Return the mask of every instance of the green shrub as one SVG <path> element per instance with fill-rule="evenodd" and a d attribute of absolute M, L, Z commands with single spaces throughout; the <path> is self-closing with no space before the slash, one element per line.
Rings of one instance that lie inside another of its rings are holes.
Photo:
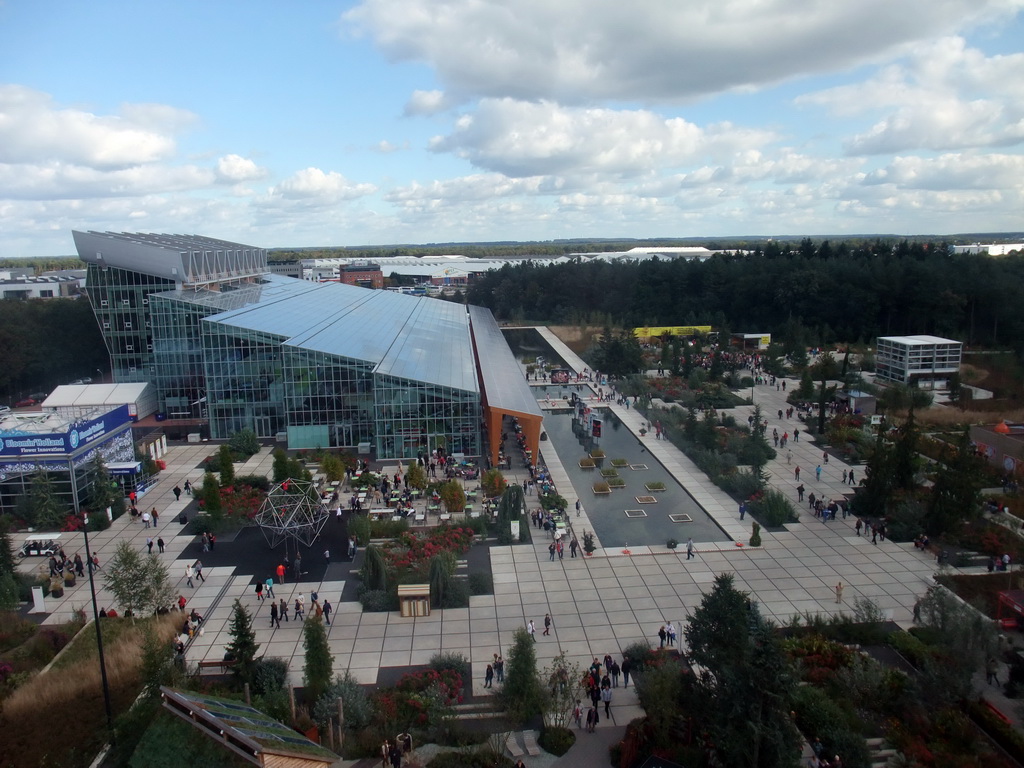
<path fill-rule="evenodd" d="M 622 653 L 623 657 L 629 659 L 632 665 L 634 674 L 641 671 L 646 666 L 652 662 L 657 656 L 648 643 L 643 641 L 638 641 L 631 644 L 624 649 Z"/>
<path fill-rule="evenodd" d="M 241 476 L 236 476 L 234 480 L 235 485 L 242 485 L 261 490 L 266 492 L 270 490 L 270 482 L 268 478 L 262 475 L 243 475 Z"/>
<path fill-rule="evenodd" d="M 433 655 L 429 662 L 429 667 L 438 672 L 442 672 L 450 670 L 458 673 L 465 683 L 471 679 L 471 666 L 469 661 L 463 654 L 456 652 L 440 652 Z"/>
<path fill-rule="evenodd" d="M 359 598 L 365 612 L 387 612 L 399 609 L 397 591 L 385 590 L 365 590 Z"/>
<path fill-rule="evenodd" d="M 752 534 L 749 541 L 749 545 L 752 547 L 759 547 L 762 545 L 762 541 L 760 533 L 761 527 L 756 521 L 752 526 Z"/>
<path fill-rule="evenodd" d="M 368 517 L 361 515 L 355 515 L 349 518 L 348 525 L 348 531 L 350 535 L 355 537 L 359 546 L 366 546 L 370 541 L 372 528 L 371 523 Z"/>
<path fill-rule="evenodd" d="M 826 754 L 842 754 L 843 764 L 852 768 L 868 768 L 870 761 L 866 743 L 863 737 L 857 731 L 859 721 L 856 714 L 844 708 L 822 689 L 809 685 L 796 687 L 793 699 L 793 707 L 800 730 L 809 738 L 819 738 L 822 742 Z"/>
<path fill-rule="evenodd" d="M 466 580 L 459 578 L 451 580 L 444 592 L 440 601 L 440 608 L 463 608 L 468 607 L 469 603 L 470 590 Z"/>
<path fill-rule="evenodd" d="M 601 476 L 607 479 L 615 478 L 619 477 L 618 471 L 612 468 L 602 469 L 600 472 Z"/>
<path fill-rule="evenodd" d="M 570 729 L 562 727 L 550 726 L 544 728 L 541 732 L 538 740 L 539 746 L 549 753 L 559 757 L 563 755 L 572 747 L 575 742 L 575 735 Z"/>
<path fill-rule="evenodd" d="M 762 524 L 773 527 L 779 527 L 786 523 L 790 523 L 798 521 L 798 515 L 792 504 L 785 494 L 775 489 L 769 489 L 759 496 L 754 498 L 750 504 L 750 511 Z"/>
<path fill-rule="evenodd" d="M 257 695 L 264 695 L 284 689 L 287 683 L 288 671 L 288 663 L 284 658 L 264 657 L 255 661 L 253 672 L 253 693 Z"/>
<path fill-rule="evenodd" d="M 408 530 L 409 526 L 407 520 L 404 518 L 396 521 L 389 519 L 370 521 L 370 539 L 387 539 L 396 538 L 402 533 Z"/>
<path fill-rule="evenodd" d="M 608 484 L 610 488 L 624 488 L 626 485 L 626 481 L 622 478 L 617 476 L 608 479 Z"/>
<path fill-rule="evenodd" d="M 469 574 L 469 588 L 470 594 L 474 596 L 483 595 L 489 595 L 494 593 L 494 588 L 492 574 L 485 572 L 475 572 Z"/>
<path fill-rule="evenodd" d="M 248 428 L 244 428 L 230 435 L 228 445 L 233 453 L 242 455 L 243 457 L 247 458 L 258 453 L 260 449 L 259 439 L 254 430 Z"/>
<path fill-rule="evenodd" d="M 106 530 L 111 527 L 111 522 L 104 509 L 90 514 L 88 518 L 88 530 L 94 532 Z"/>

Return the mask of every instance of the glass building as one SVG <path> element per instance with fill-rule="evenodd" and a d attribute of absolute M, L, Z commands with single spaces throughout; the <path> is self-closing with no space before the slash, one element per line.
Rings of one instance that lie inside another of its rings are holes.
<path fill-rule="evenodd" d="M 435 447 L 468 456 L 483 456 L 482 430 L 491 401 L 498 408 L 510 392 L 516 392 L 515 413 L 532 404 L 539 438 L 540 412 L 489 311 L 443 301 L 337 283 L 316 283 L 269 274 L 262 249 L 201 237 L 74 232 L 78 255 L 89 264 L 86 289 L 111 354 L 115 381 L 152 381 L 157 390 L 162 420 L 207 420 L 213 438 L 225 438 L 241 428 L 253 428 L 260 437 L 286 439 L 289 448 L 344 447 L 375 450 L 378 459 L 414 457 Z M 487 378 L 482 375 L 476 334 L 487 332 Z M 501 419 L 489 429 L 490 453 L 496 455 Z M 492 397 L 483 389 L 497 381 L 507 381 Z"/>

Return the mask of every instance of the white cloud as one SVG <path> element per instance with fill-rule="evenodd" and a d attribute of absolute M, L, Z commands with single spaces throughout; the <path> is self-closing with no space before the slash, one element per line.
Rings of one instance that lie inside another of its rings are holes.
<path fill-rule="evenodd" d="M 405 105 L 404 112 L 405 116 L 426 116 L 436 114 L 447 110 L 451 105 L 449 99 L 442 90 L 415 90 Z"/>
<path fill-rule="evenodd" d="M 845 118 L 890 110 L 869 129 L 848 139 L 845 146 L 849 154 L 887 154 L 918 149 L 943 150 L 991 146 L 1009 146 L 1024 140 L 1024 53 L 986 57 L 980 50 L 967 47 L 963 38 L 951 37 L 913 47 L 906 61 L 888 66 L 866 81 L 834 88 L 800 97 L 796 103 L 824 106 L 837 116 Z"/>
<path fill-rule="evenodd" d="M 238 183 L 263 178 L 266 174 L 266 170 L 260 167 L 251 159 L 242 157 L 236 154 L 230 154 L 217 159 L 217 174 L 218 180 L 229 183 Z"/>
<path fill-rule="evenodd" d="M 461 95 L 555 100 L 565 103 L 586 103 L 595 99 L 678 100 L 732 89 L 757 87 L 808 74 L 839 71 L 893 53 L 909 42 L 949 34 L 986 19 L 1009 15 L 1024 7 L 1024 0 L 860 0 L 856 2 L 801 2 L 797 8 L 792 0 L 641 0 L 630 4 L 615 0 L 365 0 L 342 16 L 344 25 L 357 34 L 367 34 L 392 59 L 426 62 L 448 89 Z"/>
<path fill-rule="evenodd" d="M 984 155 L 953 153 L 933 158 L 909 157 L 895 157 L 888 166 L 866 174 L 862 177 L 864 185 L 888 185 L 903 189 L 916 189 L 936 191 L 981 190 L 996 192 L 1003 190 L 1013 191 L 1024 196 L 1024 155 L 989 154 Z"/>
<path fill-rule="evenodd" d="M 769 132 L 740 129 L 726 123 L 702 128 L 681 118 L 665 118 L 651 111 L 566 107 L 549 102 L 523 102 L 510 99 L 484 99 L 474 113 L 460 116 L 451 135 L 432 139 L 431 148 L 439 152 L 452 152 L 480 167 L 513 176 L 526 176 L 593 172 L 629 177 L 659 169 L 678 167 L 728 155 L 739 149 L 762 144 L 774 138 Z"/>
<path fill-rule="evenodd" d="M 144 110 L 147 115 L 146 125 L 125 116 L 99 116 L 80 110 L 54 107 L 49 95 L 19 85 L 0 85 L 0 163 L 26 163 L 55 160 L 102 169 L 127 167 L 135 164 L 156 162 L 170 157 L 175 152 L 175 140 L 170 132 L 149 127 L 148 118 L 152 116 L 151 104 Z"/>

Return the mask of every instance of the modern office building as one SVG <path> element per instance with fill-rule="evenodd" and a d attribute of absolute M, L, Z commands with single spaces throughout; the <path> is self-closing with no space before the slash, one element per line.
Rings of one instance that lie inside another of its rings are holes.
<path fill-rule="evenodd" d="M 211 437 L 224 438 L 247 426 L 261 436 L 286 440 L 289 448 L 348 447 L 383 458 L 410 458 L 439 446 L 456 455 L 483 456 L 482 423 L 494 424 L 494 413 L 522 415 L 536 457 L 541 414 L 516 363 L 489 311 L 475 307 L 471 315 L 463 305 L 332 282 L 318 283 L 269 274 L 264 250 L 201 237 L 74 232 L 79 255 L 90 266 L 86 289 L 109 348 L 116 381 L 150 381 L 155 383 L 160 419 L 208 421 Z M 485 333 L 488 379 L 483 378 L 474 338 Z M 496 460 L 501 429 L 488 430 L 488 452 Z"/>
<path fill-rule="evenodd" d="M 876 374 L 880 379 L 931 389 L 944 387 L 950 376 L 959 371 L 963 344 L 957 341 L 928 335 L 908 336 L 878 337 L 876 349 Z"/>

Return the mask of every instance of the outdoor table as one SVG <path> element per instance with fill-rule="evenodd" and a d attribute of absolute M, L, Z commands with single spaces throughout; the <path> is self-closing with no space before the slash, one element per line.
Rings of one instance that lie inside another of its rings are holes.
<path fill-rule="evenodd" d="M 441 514 L 439 517 L 441 521 L 450 521 L 452 517 L 452 515 L 447 513 L 445 514 Z"/>
<path fill-rule="evenodd" d="M 403 515 L 393 515 L 391 519 L 392 519 L 392 521 L 396 522 L 403 519 Z"/>
<path fill-rule="evenodd" d="M 426 514 L 424 513 L 417 513 L 414 518 L 416 522 L 425 522 L 426 520 Z"/>
<path fill-rule="evenodd" d="M 469 504 L 467 504 L 464 509 L 464 511 L 468 514 L 472 512 L 473 510 L 473 505 Z"/>
<path fill-rule="evenodd" d="M 434 504 L 428 506 L 428 510 L 432 512 L 435 512 L 440 510 L 440 505 Z"/>

